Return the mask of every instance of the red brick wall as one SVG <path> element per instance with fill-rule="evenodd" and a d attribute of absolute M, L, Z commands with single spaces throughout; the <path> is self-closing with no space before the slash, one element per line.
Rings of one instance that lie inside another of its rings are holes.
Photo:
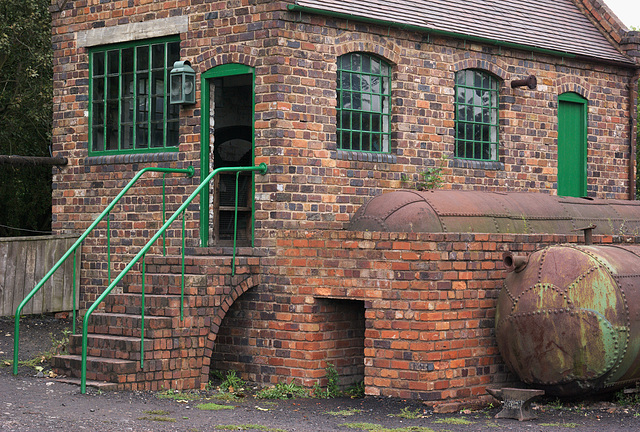
<path fill-rule="evenodd" d="M 339 383 L 344 388 L 364 380 L 364 335 L 365 331 L 364 302 L 340 299 L 318 299 L 305 315 L 296 314 L 297 307 L 291 303 L 292 296 L 275 296 L 265 293 L 260 287 L 246 292 L 235 302 L 223 320 L 215 342 L 211 363 L 211 370 L 234 370 L 250 381 L 273 385 L 284 379 L 288 381 L 293 377 L 310 386 L 320 379 L 321 385 L 326 385 L 323 368 L 330 364 L 334 365 L 340 378 Z M 306 362 L 305 368 L 299 368 L 303 360 L 317 360 L 312 362 Z M 307 322 L 309 326 L 300 327 L 300 322 Z M 297 331 L 302 328 L 309 331 Z"/>
<path fill-rule="evenodd" d="M 318 231 L 309 233 L 290 231 L 279 234 L 276 265 L 263 268 L 263 284 L 242 295 L 224 319 L 211 363 L 212 368 L 241 370 L 250 379 L 266 383 L 295 379 L 300 383 L 310 386 L 324 377 L 327 363 L 337 364 L 342 372 L 363 360 L 364 372 L 355 370 L 354 378 L 363 376 L 367 394 L 438 401 L 474 398 L 484 395 L 486 386 L 505 384 L 514 379 L 505 368 L 497 349 L 494 332 L 495 303 L 504 278 L 502 255 L 504 251 L 527 254 L 544 245 L 582 240 L 577 236 L 485 234 L 422 234 Z M 341 329 L 349 329 L 348 323 L 361 323 L 362 316 L 343 314 L 348 307 L 339 300 L 364 301 L 364 338 L 355 335 L 345 340 Z M 611 237 L 597 236 L 595 242 L 612 242 Z M 364 358 L 360 357 L 356 349 L 359 344 L 364 347 Z M 345 351 L 335 350 L 344 343 Z"/>

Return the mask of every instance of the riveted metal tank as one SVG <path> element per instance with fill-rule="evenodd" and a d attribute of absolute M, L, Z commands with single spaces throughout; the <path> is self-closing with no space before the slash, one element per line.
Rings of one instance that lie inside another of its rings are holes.
<path fill-rule="evenodd" d="M 640 245 L 556 245 L 537 251 L 526 259 L 505 255 L 505 264 L 514 271 L 508 274 L 498 299 L 496 315 L 496 336 L 499 349 L 507 365 L 524 382 L 557 396 L 573 396 L 619 388 L 640 380 Z"/>
<path fill-rule="evenodd" d="M 516 192 L 503 193 L 472 191 L 439 190 L 431 191 L 399 190 L 376 196 L 363 205 L 353 216 L 347 228 L 354 231 L 427 232 L 519 233 L 543 233 L 568 234 L 592 224 L 597 225 L 593 234 L 637 234 L 640 230 L 640 202 L 621 200 L 604 200 L 584 198 L 562 197 L 544 194 Z"/>

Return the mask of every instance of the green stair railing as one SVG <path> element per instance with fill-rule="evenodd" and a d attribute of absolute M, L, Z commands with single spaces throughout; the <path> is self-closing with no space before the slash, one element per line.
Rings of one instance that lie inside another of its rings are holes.
<path fill-rule="evenodd" d="M 235 260 L 237 229 L 238 198 L 238 176 L 240 172 L 260 172 L 263 176 L 267 171 L 267 166 L 264 162 L 258 166 L 244 167 L 223 167 L 214 169 L 200 184 L 174 213 L 116 277 L 88 309 L 83 319 L 82 340 L 81 379 L 81 394 L 86 393 L 88 323 L 91 315 L 98 306 L 110 293 L 113 289 L 137 262 L 142 258 L 141 315 L 141 333 L 140 364 L 142 368 L 144 357 L 144 308 L 145 286 L 145 255 L 151 247 L 165 232 L 172 223 L 182 214 L 182 271 L 181 294 L 181 310 L 180 319 L 183 320 L 184 306 L 184 291 L 185 221 L 184 216 L 188 206 L 202 190 L 218 174 L 222 172 L 236 172 L 236 188 L 234 236 L 232 268 L 235 272 Z"/>
<path fill-rule="evenodd" d="M 13 374 L 17 376 L 18 370 L 19 336 L 19 321 L 23 308 L 44 285 L 61 265 L 65 262 L 68 257 L 73 253 L 73 275 L 72 279 L 73 317 L 73 331 L 75 334 L 76 310 L 76 256 L 75 252 L 85 239 L 97 226 L 102 221 L 107 217 L 107 246 L 108 278 L 111 279 L 110 232 L 110 214 L 112 209 L 116 206 L 119 201 L 138 180 L 143 175 L 148 172 L 159 172 L 163 173 L 163 219 L 164 221 L 165 195 L 165 177 L 167 173 L 172 173 L 185 174 L 189 177 L 193 176 L 195 172 L 194 168 L 191 166 L 185 169 L 149 167 L 143 169 L 138 172 L 112 201 L 107 207 L 84 232 L 43 278 L 23 300 L 17 308 L 15 314 L 14 341 Z"/>

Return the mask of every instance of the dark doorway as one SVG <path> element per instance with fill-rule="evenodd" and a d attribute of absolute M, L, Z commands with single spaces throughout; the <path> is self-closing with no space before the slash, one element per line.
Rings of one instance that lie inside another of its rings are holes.
<path fill-rule="evenodd" d="M 211 69 L 203 74 L 202 151 L 201 157 L 203 178 L 216 168 L 253 166 L 254 80 L 253 68 L 238 64 L 224 64 Z M 202 245 L 231 245 L 236 241 L 238 245 L 248 246 L 252 244 L 253 220 L 253 174 L 239 174 L 222 172 L 215 176 L 210 183 L 210 188 L 202 192 L 201 201 L 210 205 L 201 207 L 201 234 Z"/>
<path fill-rule="evenodd" d="M 252 146 L 253 140 L 252 120 L 253 110 L 253 76 L 248 74 L 217 78 L 213 80 L 215 97 L 214 118 L 213 168 L 247 166 L 253 166 Z M 252 195 L 252 178 L 250 174 L 243 173 L 238 176 L 234 174 L 219 174 L 214 180 L 212 238 L 216 244 L 229 244 L 233 243 L 236 212 L 235 205 L 237 198 L 237 244 L 249 245 L 251 237 Z"/>

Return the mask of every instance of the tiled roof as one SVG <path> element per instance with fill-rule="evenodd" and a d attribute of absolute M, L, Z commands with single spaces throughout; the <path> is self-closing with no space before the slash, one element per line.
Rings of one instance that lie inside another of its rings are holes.
<path fill-rule="evenodd" d="M 440 31 L 472 36 L 543 49 L 569 53 L 574 55 L 632 64 L 630 60 L 615 48 L 571 0 L 357 0 L 297 0 L 296 5 L 320 10 L 329 13 L 336 13 L 376 20 Z"/>

